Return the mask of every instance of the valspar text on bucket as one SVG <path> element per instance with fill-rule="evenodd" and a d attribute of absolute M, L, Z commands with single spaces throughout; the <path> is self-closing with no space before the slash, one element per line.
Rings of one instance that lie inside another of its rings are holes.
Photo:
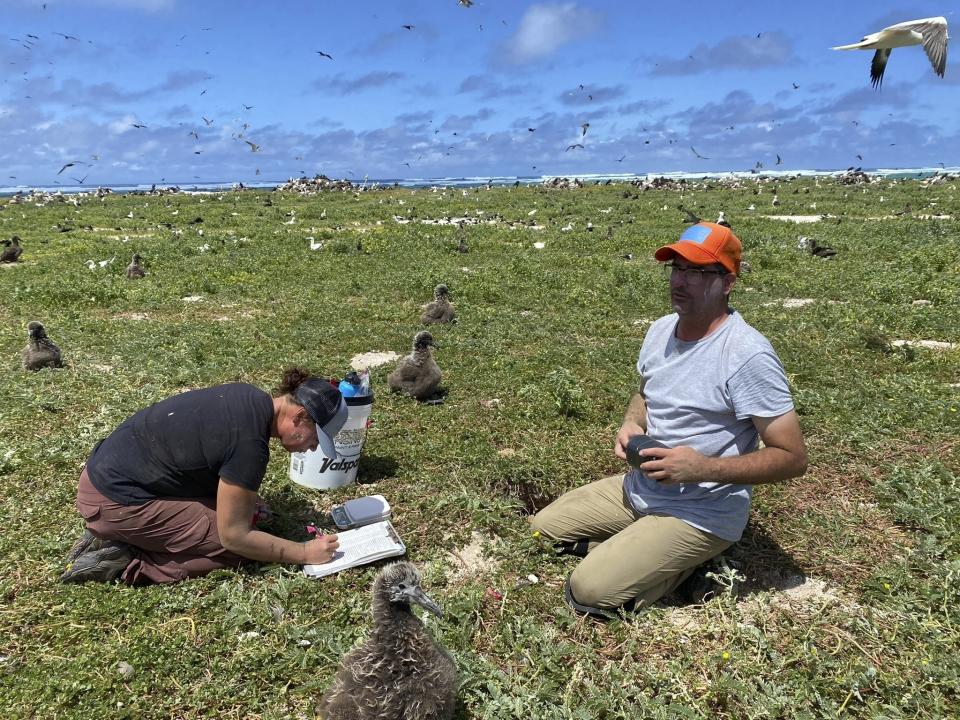
<path fill-rule="evenodd" d="M 329 457 L 319 448 L 315 451 L 302 453 L 298 452 L 291 453 L 290 478 L 299 484 L 318 489 L 332 489 L 355 482 L 373 401 L 373 394 L 369 395 L 345 398 L 348 408 L 348 418 L 341 430 L 334 438 L 337 457 Z"/>

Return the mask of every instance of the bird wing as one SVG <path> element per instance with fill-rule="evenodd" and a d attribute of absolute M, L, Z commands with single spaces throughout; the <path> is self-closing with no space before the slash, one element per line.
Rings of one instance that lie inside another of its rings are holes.
<path fill-rule="evenodd" d="M 947 58 L 947 24 L 944 18 L 936 18 L 916 25 L 912 28 L 922 34 L 922 45 L 937 75 L 944 77 Z"/>
<path fill-rule="evenodd" d="M 890 48 L 876 50 L 871 65 L 871 83 L 874 88 L 879 88 L 882 83 L 883 76 L 888 59 L 891 53 Z"/>

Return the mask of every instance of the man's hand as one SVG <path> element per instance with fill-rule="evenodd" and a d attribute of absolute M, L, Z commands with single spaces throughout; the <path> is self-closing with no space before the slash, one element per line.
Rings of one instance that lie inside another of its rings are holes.
<path fill-rule="evenodd" d="M 645 429 L 633 421 L 628 420 L 624 420 L 615 438 L 614 449 L 615 455 L 621 459 L 626 460 L 626 447 L 630 437 L 637 435 L 644 434 Z"/>
<path fill-rule="evenodd" d="M 711 481 L 716 479 L 712 467 L 714 459 L 703 455 L 687 445 L 673 448 L 647 448 L 640 451 L 641 455 L 650 459 L 640 465 L 640 469 L 651 479 L 666 485 Z"/>
<path fill-rule="evenodd" d="M 304 543 L 304 564 L 321 564 L 329 562 L 333 559 L 335 552 L 339 545 L 336 535 L 321 535 L 314 539 Z"/>

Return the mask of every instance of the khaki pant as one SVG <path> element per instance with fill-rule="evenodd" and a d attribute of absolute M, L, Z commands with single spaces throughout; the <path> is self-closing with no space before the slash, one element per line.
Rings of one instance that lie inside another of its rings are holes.
<path fill-rule="evenodd" d="M 133 505 L 121 505 L 101 494 L 90 481 L 85 468 L 80 475 L 76 506 L 88 529 L 95 535 L 103 539 L 123 542 L 133 546 L 135 556 L 120 576 L 121 580 L 129 584 L 166 583 L 204 575 L 216 569 L 238 567 L 245 559 L 226 550 L 220 543 L 217 528 L 215 502 L 213 498 L 164 498 Z"/>
<path fill-rule="evenodd" d="M 566 493 L 530 519 L 532 527 L 550 540 L 572 542 L 588 539 L 590 551 L 570 576 L 570 592 L 579 604 L 601 609 L 616 609 L 634 600 L 636 608 L 648 606 L 677 587 L 699 565 L 723 552 L 733 543 L 698 529 L 672 516 L 638 513 L 631 507 L 624 493 L 622 474 L 605 478 Z"/>

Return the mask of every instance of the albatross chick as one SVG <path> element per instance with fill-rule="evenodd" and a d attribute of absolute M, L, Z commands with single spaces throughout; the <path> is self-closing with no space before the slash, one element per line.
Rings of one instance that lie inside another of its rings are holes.
<path fill-rule="evenodd" d="M 28 325 L 28 343 L 21 354 L 25 370 L 36 371 L 47 367 L 58 368 L 63 366 L 60 348 L 50 340 L 43 325 L 36 321 L 31 321 Z"/>
<path fill-rule="evenodd" d="M 20 238 L 15 235 L 11 239 L 2 242 L 6 246 L 0 255 L 0 262 L 7 263 L 16 263 L 22 253 L 22 248 L 20 244 Z"/>
<path fill-rule="evenodd" d="M 438 284 L 434 290 L 434 300 L 422 307 L 423 312 L 420 319 L 422 324 L 443 324 L 450 323 L 455 321 L 455 314 L 453 306 L 449 299 L 449 292 L 448 287 L 444 284 Z"/>
<path fill-rule="evenodd" d="M 131 261 L 126 270 L 126 275 L 128 279 L 136 279 L 145 277 L 145 272 L 141 264 L 142 258 L 139 254 L 134 254 Z"/>
<path fill-rule="evenodd" d="M 393 391 L 406 393 L 418 400 L 426 400 L 435 394 L 438 390 L 442 374 L 432 356 L 431 347 L 437 347 L 430 332 L 426 331 L 420 331 L 415 335 L 411 354 L 401 359 L 396 368 L 388 377 L 388 384 Z"/>
<path fill-rule="evenodd" d="M 411 609 L 412 602 L 442 617 L 442 610 L 421 589 L 419 572 L 411 562 L 398 562 L 386 566 L 378 575 L 374 583 L 372 604 L 373 626 L 367 639 L 345 656 L 330 688 L 320 702 L 320 715 L 326 720 L 385 720 L 394 718 L 408 720 L 444 720 L 452 718 L 458 681 L 455 663 L 447 652 L 433 640 Z"/>

